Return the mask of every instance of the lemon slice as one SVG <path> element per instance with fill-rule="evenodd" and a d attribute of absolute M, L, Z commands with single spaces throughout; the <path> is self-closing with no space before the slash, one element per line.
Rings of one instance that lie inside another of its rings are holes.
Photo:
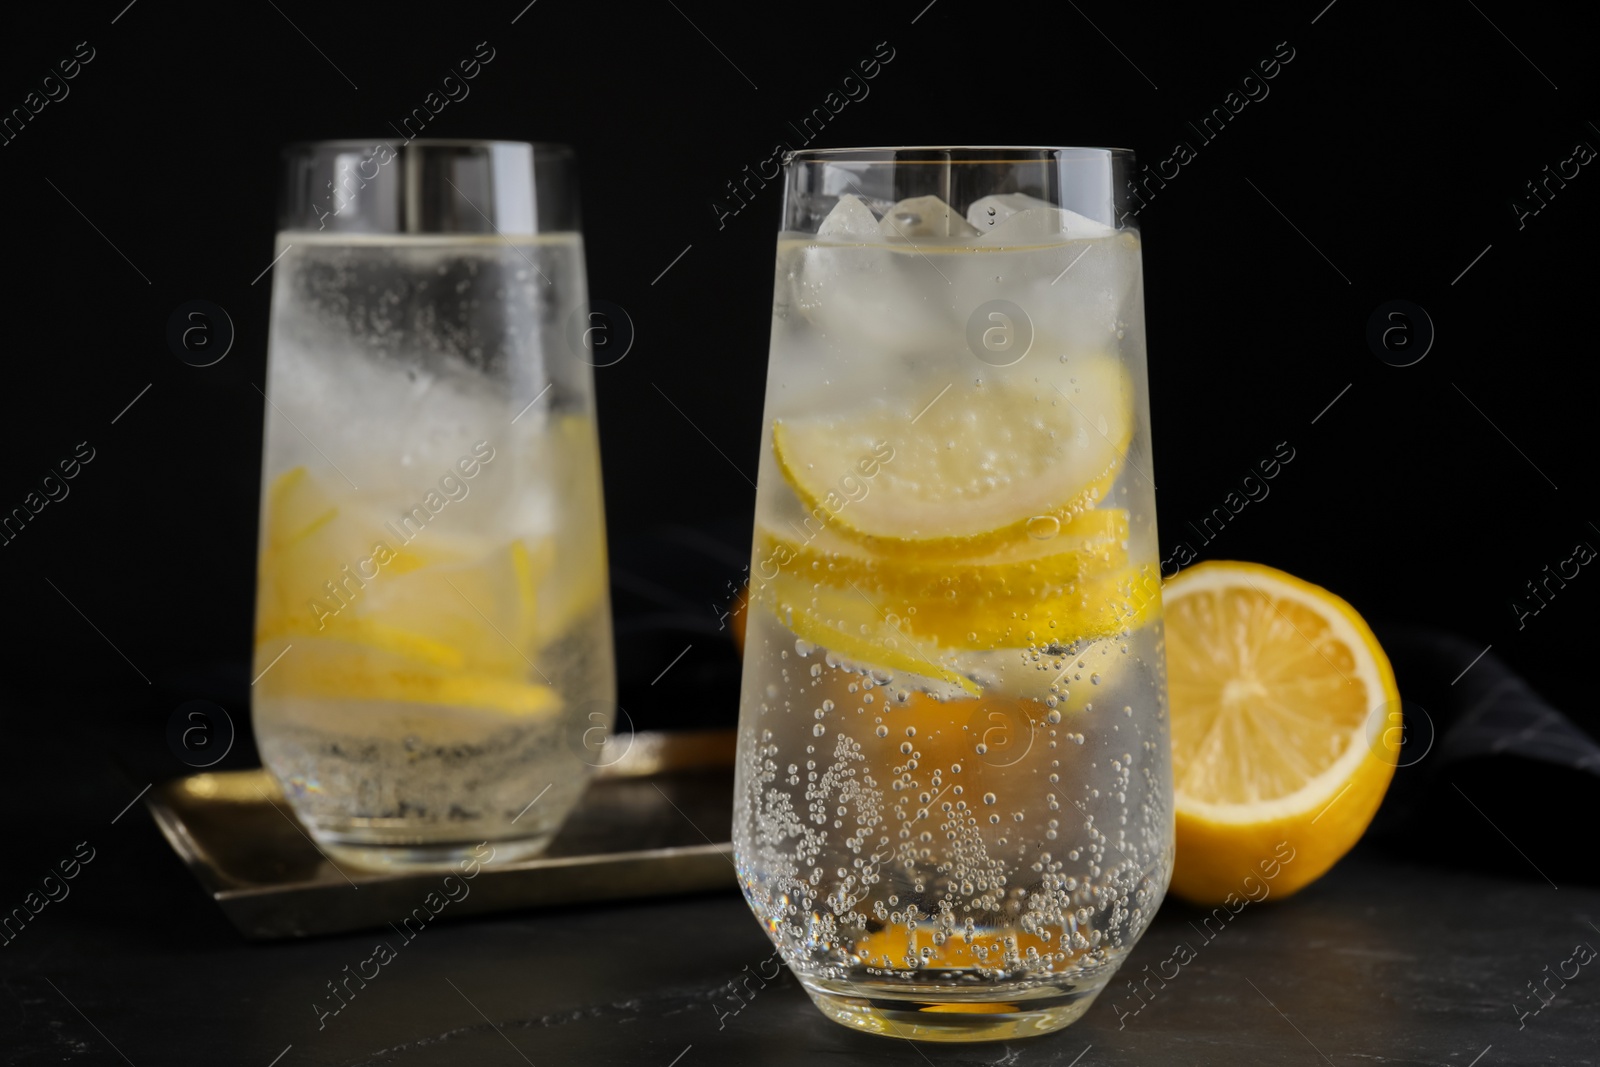
<path fill-rule="evenodd" d="M 1020 601 L 1037 600 L 1061 594 L 1065 588 L 1089 575 L 1118 569 L 1127 563 L 1128 515 L 1125 509 L 1095 509 L 1046 527 L 1049 537 L 1032 536 L 1004 544 L 985 554 L 948 557 L 923 553 L 912 547 L 891 553 L 875 553 L 825 528 L 802 539 L 786 537 L 769 531 L 758 531 L 758 549 L 764 558 L 794 569 L 795 573 L 838 584 L 851 583 L 869 591 L 919 601 L 961 600 L 965 596 L 1006 597 Z"/>
<path fill-rule="evenodd" d="M 1191 901 L 1210 904 L 1254 894 L 1250 886 L 1265 882 L 1274 896 L 1290 894 L 1320 876 L 1356 843 L 1378 808 L 1398 761 L 1398 738 L 1371 726 L 1400 704 L 1391 664 L 1368 626 L 1348 603 L 1316 586 L 1261 564 L 1210 561 L 1180 572 L 1163 590 L 1175 797 L 1177 848 L 1172 890 Z"/>
<path fill-rule="evenodd" d="M 380 569 L 385 576 L 399 575 L 423 566 L 427 558 L 406 547 L 379 522 L 353 516 L 301 465 L 276 477 L 266 495 L 258 577 L 257 636 L 304 631 L 308 625 L 315 629 L 320 615 L 312 601 L 331 611 L 341 605 L 327 589 L 330 582 L 342 594 L 360 589 L 362 567 L 372 574 L 376 546 L 381 542 L 385 548 Z"/>
<path fill-rule="evenodd" d="M 844 580 L 838 586 L 801 571 L 780 574 L 766 585 L 778 604 L 787 607 L 780 619 L 798 636 L 865 664 L 926 674 L 930 663 L 947 667 L 956 652 L 1071 645 L 1140 629 L 1160 608 L 1160 584 L 1154 566 L 1125 566 L 1098 572 L 1041 596 L 976 585 L 954 597 L 911 598 L 884 592 L 882 585 Z M 961 687 L 977 693 L 963 677 Z"/>
<path fill-rule="evenodd" d="M 773 420 L 772 445 L 775 462 L 807 512 L 854 535 L 939 549 L 970 550 L 973 546 L 1025 537 L 1030 522 L 1066 521 L 1097 504 L 1114 482 L 1134 433 L 1133 386 L 1118 358 L 1110 355 L 1078 356 L 1047 379 L 997 375 L 955 384 L 933 401 L 881 400 L 846 413 Z M 868 491 L 856 500 L 841 494 L 840 482 L 865 483 Z"/>
<path fill-rule="evenodd" d="M 424 561 L 415 552 L 402 548 L 400 540 L 375 517 L 358 517 L 347 509 L 302 465 L 280 474 L 269 489 L 265 501 L 263 555 L 308 565 L 315 561 L 319 581 L 339 577 L 339 568 L 372 555 L 375 544 L 382 540 L 394 558 L 384 566 L 397 571 L 412 569 Z"/>
<path fill-rule="evenodd" d="M 765 585 L 761 592 L 769 608 L 795 637 L 838 655 L 861 666 L 925 677 L 974 695 L 982 691 L 976 682 L 959 672 L 952 664 L 953 652 L 927 640 L 917 640 L 907 633 L 896 615 L 881 611 L 873 602 L 854 591 L 782 577 Z"/>
<path fill-rule="evenodd" d="M 325 637 L 403 658 L 419 665 L 501 675 L 514 680 L 526 675 L 547 624 L 537 590 L 554 569 L 554 542 L 517 540 L 484 548 L 482 538 L 432 539 L 423 552 L 401 545 L 398 536 L 370 517 L 353 515 L 302 466 L 281 474 L 268 490 L 260 571 L 256 634 L 258 642 L 274 638 Z"/>
<path fill-rule="evenodd" d="M 904 602 L 905 629 L 911 636 L 937 640 L 949 647 L 978 651 L 1069 646 L 1137 630 L 1152 618 L 1160 603 L 1160 585 L 1154 565 L 1141 568 L 1128 567 L 1097 573 L 1043 598 L 1010 595 L 1004 590 L 976 590 L 962 598 Z"/>
<path fill-rule="evenodd" d="M 377 648 L 326 637 L 295 637 L 285 651 L 281 642 L 270 641 L 257 644 L 257 671 L 263 671 L 257 684 L 265 697 L 283 699 L 324 699 L 419 704 L 489 712 L 518 717 L 544 717 L 553 715 L 562 703 L 553 688 L 510 677 L 443 669 Z"/>
<path fill-rule="evenodd" d="M 337 515 L 337 509 L 330 497 L 319 488 L 304 465 L 290 469 L 277 476 L 267 494 L 266 510 L 268 542 L 274 546 L 283 546 L 299 540 Z"/>
<path fill-rule="evenodd" d="M 534 651 L 538 620 L 535 591 L 538 582 L 552 567 L 555 553 L 547 540 L 530 545 L 520 540 L 501 545 L 469 564 L 438 564 L 395 575 L 380 572 L 337 617 L 326 620 L 326 633 L 357 639 L 344 631 L 347 622 L 357 627 L 372 624 L 456 649 L 466 668 L 516 676 L 527 674 Z"/>
<path fill-rule="evenodd" d="M 1034 954 L 1047 955 L 1063 951 L 1076 955 L 1069 945 L 1064 945 L 1059 930 L 1052 931 L 1049 939 L 1024 930 L 1005 932 L 976 932 L 969 936 L 961 929 L 940 937 L 928 923 L 920 923 L 914 928 L 904 923 L 891 923 L 855 941 L 852 952 L 865 966 L 896 968 L 998 969 L 1018 965 Z M 939 1005 L 941 1011 L 983 1013 L 1013 1009 L 1009 1005 L 983 1002 Z"/>

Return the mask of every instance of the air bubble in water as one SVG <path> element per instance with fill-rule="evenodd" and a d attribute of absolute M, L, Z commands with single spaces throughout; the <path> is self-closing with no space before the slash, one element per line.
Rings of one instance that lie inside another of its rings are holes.
<path fill-rule="evenodd" d="M 887 726 L 879 724 L 875 731 L 877 737 L 882 738 L 887 737 L 889 731 Z"/>
<path fill-rule="evenodd" d="M 1060 522 L 1055 516 L 1041 515 L 1029 519 L 1026 528 L 1030 536 L 1038 540 L 1048 540 L 1056 536 L 1060 529 Z"/>
<path fill-rule="evenodd" d="M 984 793 L 983 802 L 987 805 L 994 805 L 997 801 L 997 796 L 992 792 Z"/>
<path fill-rule="evenodd" d="M 813 728 L 813 735 L 819 737 L 823 736 L 826 730 L 825 726 L 821 723 L 817 723 Z"/>

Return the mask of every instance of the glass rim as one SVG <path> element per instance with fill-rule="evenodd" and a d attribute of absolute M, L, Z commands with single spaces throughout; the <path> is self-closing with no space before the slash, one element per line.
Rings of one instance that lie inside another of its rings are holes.
<path fill-rule="evenodd" d="M 578 214 L 575 190 L 577 155 L 572 147 L 563 143 L 466 138 L 302 140 L 284 145 L 279 157 L 282 177 L 278 218 L 280 232 L 322 231 L 331 227 L 335 233 L 434 234 L 472 234 L 486 232 L 521 235 L 576 231 Z"/>
<path fill-rule="evenodd" d="M 336 138 L 323 140 L 297 140 L 285 143 L 282 150 L 286 154 L 302 151 L 332 149 L 365 149 L 383 145 L 396 151 L 412 148 L 432 149 L 469 148 L 529 148 L 537 155 L 573 155 L 572 146 L 562 142 L 530 141 L 470 138 L 418 138 L 402 139 L 397 147 L 389 138 Z"/>
<path fill-rule="evenodd" d="M 835 162 L 934 164 L 978 163 L 983 164 L 1034 163 L 1047 155 L 1065 153 L 1101 154 L 1112 157 L 1134 155 L 1132 148 L 1105 146 L 929 145 L 904 145 L 827 148 L 807 148 L 789 151 L 784 158 L 784 163 Z M 974 154 L 974 159 L 951 158 L 919 160 L 895 158 L 902 153 Z M 1002 158 L 1007 155 L 1027 156 L 1018 159 Z"/>

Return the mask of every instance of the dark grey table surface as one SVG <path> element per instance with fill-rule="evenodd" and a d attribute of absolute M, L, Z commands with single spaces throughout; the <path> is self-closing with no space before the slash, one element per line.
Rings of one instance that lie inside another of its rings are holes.
<path fill-rule="evenodd" d="M 1600 945 L 1600 891 L 1582 886 L 1461 873 L 1360 850 L 1295 899 L 1250 904 L 1208 941 L 1197 928 L 1203 913 L 1169 901 L 1117 980 L 1083 1020 L 1056 1035 L 1010 1043 L 952 1046 L 856 1034 L 822 1018 L 786 972 L 763 987 L 755 977 L 772 950 L 731 883 L 727 892 L 670 900 L 517 914 L 429 926 L 336 1014 L 320 1018 L 316 1003 L 331 1004 L 327 986 L 371 954 L 378 935 L 367 933 L 290 943 L 248 944 L 231 931 L 136 804 L 113 825 L 101 818 L 57 843 L 63 858 L 84 838 L 96 852 L 63 899 L 48 905 L 0 951 L 0 1049 L 7 1064 L 431 1065 L 563 1064 L 688 1067 L 704 1064 L 1015 1064 L 1105 1065 L 1364 1064 L 1591 1064 L 1600 1059 L 1600 963 L 1572 963 L 1575 945 Z M 6 908 L 58 859 L 35 834 L 5 864 Z M 1124 982 L 1148 967 L 1171 977 L 1138 1000 Z M 1173 973 L 1177 945 L 1187 945 L 1195 957 Z M 1529 984 L 1552 990 L 1535 1000 Z"/>

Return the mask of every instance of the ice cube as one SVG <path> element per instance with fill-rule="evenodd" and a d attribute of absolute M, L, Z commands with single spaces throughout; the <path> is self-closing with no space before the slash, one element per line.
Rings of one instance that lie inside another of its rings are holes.
<path fill-rule="evenodd" d="M 973 203 L 968 212 L 968 220 L 979 229 L 985 242 L 1003 244 L 1036 243 L 1104 237 L 1115 233 L 1114 228 L 1067 209 L 1060 208 L 1044 200 L 1020 192 L 983 197 Z"/>
<path fill-rule="evenodd" d="M 877 236 L 854 247 L 850 241 L 796 242 L 779 252 L 779 283 L 794 285 L 786 304 L 806 319 L 829 348 L 849 352 L 866 366 L 881 366 L 878 354 L 943 350 L 964 344 L 961 323 L 954 318 L 948 263 L 942 272 L 927 253 L 905 242 Z"/>
<path fill-rule="evenodd" d="M 1109 238 L 1071 242 L 1056 237 L 1044 242 L 1029 242 L 1033 247 L 1025 251 L 1007 251 L 1001 254 L 1026 257 L 1030 265 L 1026 281 L 1019 279 L 1019 294 L 1012 298 L 1028 312 L 1035 332 L 1034 353 L 1064 355 L 1074 350 L 1102 351 L 1117 344 L 1122 329 L 1137 329 L 1143 312 L 1139 301 L 1140 269 L 1138 240 L 1132 233 L 1124 232 Z M 1006 242 L 1003 234 L 998 242 L 987 236 L 981 240 L 982 246 Z M 1011 225 L 1026 212 L 1014 216 L 1006 225 Z"/>
<path fill-rule="evenodd" d="M 937 196 L 929 195 L 903 200 L 895 204 L 885 215 L 880 225 L 881 234 L 886 237 L 908 240 L 920 237 L 968 237 L 977 235 L 978 231 Z"/>
<path fill-rule="evenodd" d="M 1050 202 L 1022 193 L 1006 193 L 982 197 L 970 206 L 967 213 L 968 222 L 981 232 L 986 232 L 1018 212 L 1031 209 L 1053 207 Z"/>
<path fill-rule="evenodd" d="M 426 365 L 427 354 L 401 342 L 391 354 L 379 357 L 370 349 L 286 315 L 290 322 L 274 340 L 268 391 L 273 399 L 269 437 L 274 470 L 304 464 L 315 470 L 337 463 L 338 472 L 328 473 L 342 487 L 344 478 L 379 500 L 413 502 L 453 468 L 500 412 L 491 380 L 464 370 L 435 374 Z"/>
<path fill-rule="evenodd" d="M 818 236 L 845 241 L 876 241 L 881 235 L 878 221 L 870 209 L 859 197 L 852 194 L 843 194 L 818 229 Z"/>

